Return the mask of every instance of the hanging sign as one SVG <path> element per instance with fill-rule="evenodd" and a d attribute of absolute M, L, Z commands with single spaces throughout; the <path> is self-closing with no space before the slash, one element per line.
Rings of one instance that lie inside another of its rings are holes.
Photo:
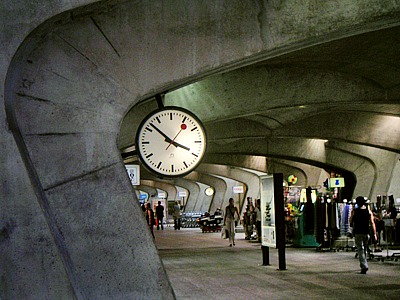
<path fill-rule="evenodd" d="M 330 188 L 343 187 L 345 186 L 345 183 L 344 178 L 340 177 L 336 177 L 338 178 L 330 178 L 329 181 L 329 186 Z"/>
<path fill-rule="evenodd" d="M 233 189 L 233 193 L 238 194 L 240 194 L 244 192 L 244 190 L 243 186 L 234 186 Z"/>
<path fill-rule="evenodd" d="M 130 180 L 132 185 L 135 186 L 140 185 L 140 166 L 138 165 L 127 165 L 125 166 Z"/>

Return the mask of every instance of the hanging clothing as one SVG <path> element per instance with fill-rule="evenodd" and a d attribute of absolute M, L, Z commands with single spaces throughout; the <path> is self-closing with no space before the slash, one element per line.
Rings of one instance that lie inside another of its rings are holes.
<path fill-rule="evenodd" d="M 321 245 L 324 239 L 324 226 L 325 222 L 324 213 L 324 205 L 325 204 L 321 203 L 321 199 L 318 199 L 316 203 L 316 241 Z"/>
<path fill-rule="evenodd" d="M 309 201 L 305 204 L 304 211 L 304 232 L 307 234 L 314 234 L 314 204 L 310 201 Z"/>

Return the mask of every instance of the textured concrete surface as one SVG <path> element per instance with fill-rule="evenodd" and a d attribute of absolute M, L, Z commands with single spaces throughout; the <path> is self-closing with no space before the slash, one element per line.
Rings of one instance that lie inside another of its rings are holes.
<path fill-rule="evenodd" d="M 183 229 L 175 232 L 172 227 L 168 227 L 163 231 L 155 231 L 157 246 L 177 299 L 313 299 L 399 299 L 400 291 L 400 262 L 388 261 L 383 262 L 369 261 L 369 272 L 365 275 L 360 274 L 359 264 L 354 252 L 316 252 L 315 248 L 286 248 L 286 258 L 287 270 L 278 271 L 278 255 L 276 249 L 270 249 L 270 266 L 262 266 L 262 256 L 260 244 L 244 240 L 244 233 L 238 233 L 236 247 L 230 248 L 227 241 L 220 238 L 220 233 L 201 233 L 200 229 Z"/>

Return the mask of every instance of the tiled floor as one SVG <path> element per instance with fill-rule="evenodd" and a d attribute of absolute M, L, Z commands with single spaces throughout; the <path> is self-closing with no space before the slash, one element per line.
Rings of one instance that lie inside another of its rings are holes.
<path fill-rule="evenodd" d="M 276 249 L 270 248 L 270 266 L 263 266 L 261 248 L 259 243 L 246 241 L 242 232 L 237 234 L 236 247 L 228 248 L 228 241 L 221 239 L 220 233 L 202 233 L 200 229 L 183 229 L 175 232 L 170 226 L 161 231 L 155 230 L 156 244 L 173 288 L 177 299 L 400 299 L 400 262 L 390 261 L 370 261 L 367 275 L 360 275 L 359 264 L 354 252 L 318 252 L 314 249 L 286 248 L 286 270 L 278 270 L 278 253 Z M 386 256 L 386 251 L 382 254 Z"/>

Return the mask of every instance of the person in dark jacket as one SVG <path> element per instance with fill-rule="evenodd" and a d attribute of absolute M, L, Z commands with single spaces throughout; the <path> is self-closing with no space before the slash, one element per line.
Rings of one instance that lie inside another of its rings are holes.
<path fill-rule="evenodd" d="M 161 203 L 161 201 L 158 201 L 158 206 L 156 208 L 157 226 L 157 231 L 158 229 L 159 231 L 160 225 L 162 230 L 164 229 L 163 225 L 164 211 L 164 207 Z"/>
<path fill-rule="evenodd" d="M 370 210 L 366 204 L 366 200 L 363 196 L 356 197 L 356 207 L 352 211 L 349 223 L 353 225 L 353 233 L 355 238 L 355 242 L 357 249 L 361 270 L 361 274 L 366 274 L 368 270 L 367 256 L 367 252 L 369 236 L 369 226 L 371 223 L 373 231 L 374 237 L 377 240 L 376 229 L 373 214 Z"/>

